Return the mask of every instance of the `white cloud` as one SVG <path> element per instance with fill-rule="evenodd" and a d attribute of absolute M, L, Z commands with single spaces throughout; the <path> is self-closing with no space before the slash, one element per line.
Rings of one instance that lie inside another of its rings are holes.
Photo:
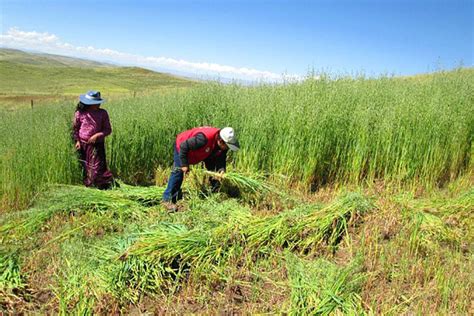
<path fill-rule="evenodd" d="M 166 69 L 170 71 L 192 73 L 198 76 L 201 75 L 248 80 L 258 80 L 274 82 L 280 82 L 284 80 L 301 80 L 301 77 L 296 75 L 283 75 L 265 71 L 243 67 L 236 67 L 212 63 L 200 62 L 193 62 L 164 57 L 144 56 L 120 52 L 113 49 L 77 46 L 61 41 L 56 35 L 47 33 L 21 31 L 17 28 L 11 28 L 4 34 L 0 34 L 0 46 L 22 49 L 29 49 L 48 53 L 79 57 L 112 62 L 125 65 L 131 65 L 158 70 L 162 69 Z"/>

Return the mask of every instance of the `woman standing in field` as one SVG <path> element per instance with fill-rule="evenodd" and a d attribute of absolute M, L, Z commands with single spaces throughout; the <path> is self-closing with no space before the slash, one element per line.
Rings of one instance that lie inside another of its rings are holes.
<path fill-rule="evenodd" d="M 85 94 L 81 95 L 74 117 L 73 130 L 73 135 L 75 143 L 75 147 L 78 151 L 83 169 L 84 186 L 91 187 L 95 186 L 100 189 L 109 189 L 113 183 L 113 175 L 107 168 L 104 142 L 106 137 L 111 134 L 112 129 L 107 111 L 99 107 L 106 100 L 102 99 L 99 91 L 89 91 Z"/>

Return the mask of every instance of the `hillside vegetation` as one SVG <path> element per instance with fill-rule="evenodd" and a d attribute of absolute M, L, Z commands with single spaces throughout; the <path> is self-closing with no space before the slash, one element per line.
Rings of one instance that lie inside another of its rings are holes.
<path fill-rule="evenodd" d="M 160 73 L 136 67 L 121 67 L 80 59 L 54 55 L 29 53 L 10 49 L 0 49 L 0 107 L 16 108 L 29 107 L 32 99 L 35 105 L 43 105 L 59 100 L 66 102 L 76 100 L 78 95 L 93 88 L 100 91 L 105 95 L 116 99 L 123 96 L 128 96 L 148 94 L 155 92 L 173 92 L 178 89 L 190 87 L 199 83 L 194 81 L 167 74 Z"/>

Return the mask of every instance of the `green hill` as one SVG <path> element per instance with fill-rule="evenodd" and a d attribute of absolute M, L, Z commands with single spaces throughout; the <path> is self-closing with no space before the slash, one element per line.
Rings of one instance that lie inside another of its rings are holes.
<path fill-rule="evenodd" d="M 32 99 L 36 105 L 60 99 L 74 99 L 79 94 L 91 89 L 100 90 L 105 97 L 119 97 L 125 95 L 142 95 L 160 91 L 164 92 L 177 89 L 190 87 L 199 83 L 198 82 L 171 75 L 136 67 L 122 67 L 81 59 L 55 55 L 30 53 L 17 50 L 0 48 L 0 106 L 14 107 L 29 106 Z"/>
<path fill-rule="evenodd" d="M 50 54 L 38 53 L 31 53 L 15 49 L 4 48 L 0 48 L 0 60 L 7 61 L 18 64 L 28 64 L 38 66 L 44 66 L 49 67 L 53 66 L 60 67 L 116 67 L 111 64 L 102 63 L 85 59 L 75 58 L 64 56 Z"/>

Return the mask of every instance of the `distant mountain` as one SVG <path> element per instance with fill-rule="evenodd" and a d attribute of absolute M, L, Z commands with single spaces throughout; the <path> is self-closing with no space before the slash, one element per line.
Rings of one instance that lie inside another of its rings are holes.
<path fill-rule="evenodd" d="M 42 53 L 32 53 L 19 50 L 15 49 L 4 48 L 0 48 L 0 60 L 4 61 L 8 61 L 14 63 L 27 64 L 39 66 L 71 67 L 116 67 L 115 65 L 98 62 L 89 60 L 64 56 Z"/>
<path fill-rule="evenodd" d="M 187 88 L 199 84 L 198 81 L 158 72 L 138 67 L 122 67 L 115 65 L 82 59 L 48 54 L 27 52 L 13 49 L 0 48 L 0 105 L 41 99 L 55 99 L 66 96 L 75 96 L 88 90 L 94 89 L 99 90 L 105 95 L 112 95 L 116 96 L 123 95 L 149 94 L 154 92 L 180 88 Z"/>

